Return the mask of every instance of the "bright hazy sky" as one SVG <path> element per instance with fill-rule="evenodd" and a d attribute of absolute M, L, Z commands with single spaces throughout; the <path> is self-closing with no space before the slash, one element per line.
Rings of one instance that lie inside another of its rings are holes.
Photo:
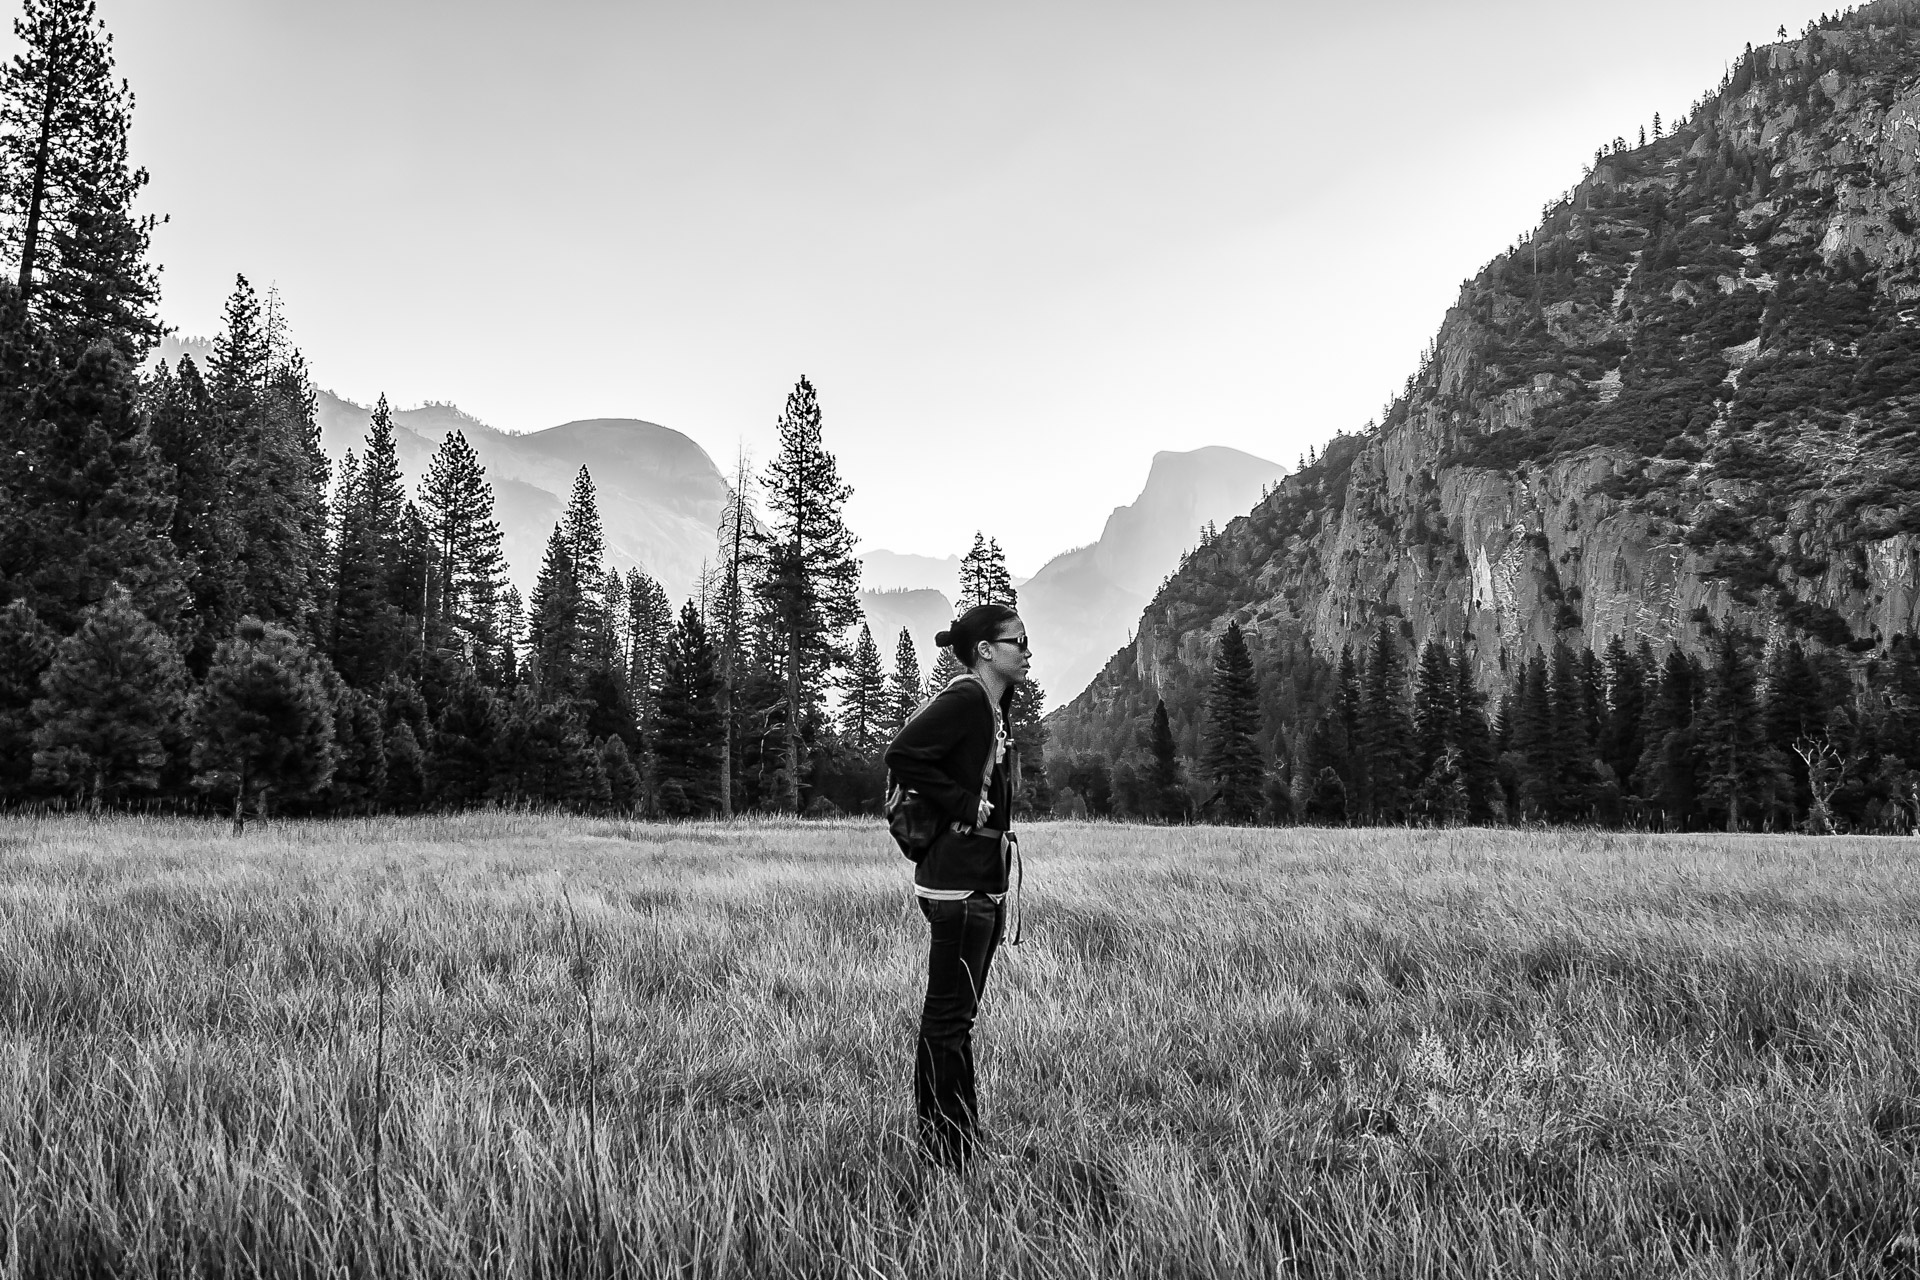
<path fill-rule="evenodd" d="M 529 431 L 588 416 L 642 417 L 687 432 L 726 467 L 740 444 L 764 462 L 786 392 L 803 373 L 820 388 L 828 442 L 856 493 L 847 514 L 866 546 L 941 555 L 964 551 L 976 527 L 998 537 L 1018 572 L 1097 535 L 1110 508 L 1133 499 L 1155 451 L 1222 443 L 1292 465 L 1308 446 L 1367 423 L 1411 371 L 1463 279 L 1529 227 L 1606 140 L 1687 110 L 1741 50 L 1822 12 L 1806 0 L 1372 0 L 1368 3 L 1019 0 L 1015 3 L 555 0 L 99 0 L 138 100 L 133 149 L 154 174 L 146 207 L 172 219 L 156 235 L 167 321 L 189 334 L 210 334 L 236 271 L 280 288 L 318 383 L 359 402 L 449 400 L 496 427 Z"/>

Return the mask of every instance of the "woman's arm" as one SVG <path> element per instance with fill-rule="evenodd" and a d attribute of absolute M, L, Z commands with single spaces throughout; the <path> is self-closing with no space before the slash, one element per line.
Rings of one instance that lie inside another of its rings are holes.
<path fill-rule="evenodd" d="M 980 704 L 978 691 L 958 686 L 943 692 L 896 736 L 884 755 L 885 765 L 900 783 L 924 797 L 949 820 L 972 824 L 978 817 L 979 790 L 960 786 L 942 765 L 971 738 L 979 736 L 986 712 Z"/>

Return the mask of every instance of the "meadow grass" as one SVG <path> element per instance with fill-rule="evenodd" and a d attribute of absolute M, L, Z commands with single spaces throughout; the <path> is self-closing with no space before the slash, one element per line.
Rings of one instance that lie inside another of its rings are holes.
<path fill-rule="evenodd" d="M 1027 942 L 997 960 L 978 1038 L 987 1123 L 1009 1159 L 959 1178 L 925 1167 L 910 1142 L 907 1075 L 924 966 L 925 926 L 906 895 L 907 867 L 875 824 L 749 822 L 673 826 L 485 812 L 457 817 L 267 825 L 233 841 L 219 822 L 10 818 L 0 834 L 0 1274 L 899 1276 L 1901 1275 L 1920 1262 L 1920 932 L 1914 842 L 1891 839 L 1624 835 L 1594 832 L 1250 830 L 1053 823 L 1028 829 Z"/>

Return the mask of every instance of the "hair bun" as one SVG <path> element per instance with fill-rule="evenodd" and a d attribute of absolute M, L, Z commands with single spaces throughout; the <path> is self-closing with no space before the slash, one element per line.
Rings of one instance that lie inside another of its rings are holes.
<path fill-rule="evenodd" d="M 934 642 L 937 647 L 949 647 L 953 642 L 951 630 L 942 630 L 935 635 Z"/>

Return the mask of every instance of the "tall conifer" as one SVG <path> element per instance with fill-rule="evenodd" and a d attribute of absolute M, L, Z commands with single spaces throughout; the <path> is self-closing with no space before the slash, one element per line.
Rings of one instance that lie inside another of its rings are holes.
<path fill-rule="evenodd" d="M 161 333 L 155 314 L 158 277 L 146 258 L 153 218 L 134 213 L 134 203 L 147 181 L 146 171 L 129 165 L 127 141 L 134 104 L 133 92 L 115 74 L 111 39 L 90 0 L 25 0 L 14 27 L 20 50 L 0 74 L 0 241 L 18 290 L 59 343 L 68 362 L 94 343 L 108 343 L 127 366 L 138 366 Z"/>
<path fill-rule="evenodd" d="M 1399 639 L 1391 620 L 1381 619 L 1370 649 L 1365 681 L 1362 734 L 1368 782 L 1369 821 L 1378 824 L 1400 823 L 1406 819 L 1412 779 L 1412 732 Z"/>
<path fill-rule="evenodd" d="M 893 669 L 889 681 L 889 702 L 886 729 L 889 734 L 897 733 L 917 706 L 923 695 L 917 650 L 909 630 L 903 626 L 897 640 Z"/>
<path fill-rule="evenodd" d="M 763 545 L 765 570 L 759 588 L 772 636 L 776 639 L 785 706 L 781 729 L 782 757 L 776 801 L 780 808 L 798 812 L 806 751 L 802 749 L 803 736 L 817 716 L 817 708 L 833 663 L 831 639 L 858 619 L 859 562 L 853 553 L 854 539 L 841 514 L 853 490 L 840 477 L 834 456 L 823 445 L 819 404 L 812 384 L 803 377 L 789 396 L 778 427 L 780 443 L 763 485 L 774 520 Z"/>
<path fill-rule="evenodd" d="M 421 486 L 420 503 L 433 555 L 429 608 L 434 624 L 448 635 L 456 647 L 474 659 L 477 666 L 490 666 L 497 643 L 497 616 L 504 569 L 500 529 L 495 517 L 494 495 L 478 456 L 461 431 L 450 432 L 437 448 Z"/>
<path fill-rule="evenodd" d="M 1260 709 L 1252 659 L 1237 621 L 1229 621 L 1217 648 L 1209 693 L 1203 763 L 1221 819 L 1240 825 L 1254 821 L 1259 815 L 1265 771 L 1257 740 L 1260 729 Z"/>
<path fill-rule="evenodd" d="M 858 755 L 871 758 L 885 743 L 883 728 L 887 713 L 887 677 L 869 626 L 863 622 L 842 686 L 843 695 L 840 728 L 842 740 Z"/>
<path fill-rule="evenodd" d="M 570 700 L 579 689 L 583 603 L 564 525 L 556 527 L 550 536 L 532 598 L 528 625 L 530 654 L 536 666 L 540 693 L 547 701 Z"/>
<path fill-rule="evenodd" d="M 1148 733 L 1148 771 L 1144 781 L 1147 816 L 1165 822 L 1183 821 L 1188 817 L 1189 798 L 1183 777 L 1164 699 L 1157 698 Z"/>
<path fill-rule="evenodd" d="M 658 804 L 662 812 L 672 817 L 703 817 L 717 813 L 724 733 L 719 704 L 719 680 L 715 654 L 696 606 L 689 600 L 667 638 L 663 657 L 655 735 Z"/>
<path fill-rule="evenodd" d="M 1725 628 L 1714 636 L 1707 686 L 1694 724 L 1700 752 L 1702 785 L 1699 794 L 1703 807 L 1722 816 L 1728 831 L 1744 830 L 1765 820 L 1776 797 L 1784 770 L 1767 743 L 1753 668 L 1741 636 Z"/>

